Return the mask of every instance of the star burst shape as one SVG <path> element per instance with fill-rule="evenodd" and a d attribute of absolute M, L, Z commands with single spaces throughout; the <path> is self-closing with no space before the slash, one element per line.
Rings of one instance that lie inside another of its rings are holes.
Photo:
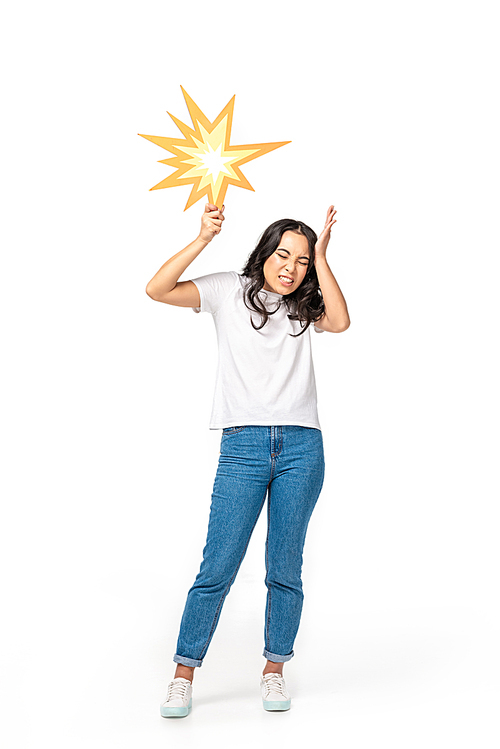
<path fill-rule="evenodd" d="M 184 136 L 184 139 L 138 134 L 175 155 L 173 158 L 165 159 L 158 162 L 177 168 L 176 171 L 150 189 L 152 190 L 189 184 L 193 187 L 184 210 L 186 210 L 204 195 L 208 196 L 208 201 L 221 209 L 229 184 L 255 191 L 238 167 L 243 164 L 291 142 L 290 141 L 244 145 L 230 145 L 233 112 L 235 95 L 212 123 L 208 119 L 181 86 L 194 128 L 189 127 L 171 114 L 167 112 Z"/>

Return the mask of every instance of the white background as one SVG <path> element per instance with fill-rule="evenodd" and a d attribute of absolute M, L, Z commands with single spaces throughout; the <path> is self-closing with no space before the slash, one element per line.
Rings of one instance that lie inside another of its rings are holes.
<path fill-rule="evenodd" d="M 4 483 L 2 519 L 2 728 L 9 746 L 94 747 L 255 746 L 277 741 L 283 746 L 323 745 L 326 734 L 334 747 L 498 747 L 499 646 L 498 559 L 498 169 L 498 37 L 494 2 L 360 2 L 140 3 L 16 3 L 3 12 L 2 29 L 2 306 Z M 184 213 L 190 186 L 149 191 L 173 169 L 156 162 L 170 155 L 137 134 L 182 137 L 166 110 L 191 126 L 181 85 L 212 121 L 236 94 L 231 144 L 292 141 L 241 168 L 256 192 L 228 187 L 224 229 L 181 278 L 241 268 L 265 226 L 281 217 L 300 218 L 320 232 L 330 203 L 338 210 L 327 257 L 347 301 L 352 326 L 345 333 L 313 335 L 314 358 L 327 463 L 324 489 L 310 523 L 304 558 L 304 611 L 293 658 L 283 670 L 293 699 L 289 713 L 269 714 L 262 709 L 259 686 L 263 657 L 265 512 L 261 516 L 202 668 L 195 671 L 193 713 L 183 721 L 162 720 L 158 709 L 175 666 L 172 660 L 186 594 L 200 566 L 221 434 L 208 429 L 216 366 L 216 338 L 211 317 L 153 302 L 145 293 L 146 284 L 164 262 L 196 237 L 205 198 Z"/>

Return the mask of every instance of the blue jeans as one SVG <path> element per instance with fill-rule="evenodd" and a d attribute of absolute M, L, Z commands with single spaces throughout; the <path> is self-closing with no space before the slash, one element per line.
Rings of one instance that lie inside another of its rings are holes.
<path fill-rule="evenodd" d="M 301 575 L 304 545 L 308 523 L 322 488 L 325 468 L 322 433 L 319 429 L 292 425 L 276 426 L 247 425 L 223 429 L 218 467 L 214 483 L 206 543 L 199 572 L 189 592 L 182 617 L 174 662 L 193 667 L 200 667 L 215 631 L 224 601 L 235 579 L 266 498 L 268 519 L 266 546 L 266 578 L 267 593 L 264 634 L 265 644 L 263 656 L 274 662 L 286 662 L 294 656 L 293 646 L 300 622 L 303 600 Z"/>

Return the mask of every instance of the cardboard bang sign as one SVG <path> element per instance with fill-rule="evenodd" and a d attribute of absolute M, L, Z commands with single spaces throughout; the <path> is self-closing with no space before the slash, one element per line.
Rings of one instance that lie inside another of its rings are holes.
<path fill-rule="evenodd" d="M 159 162 L 176 168 L 174 172 L 149 190 L 153 190 L 189 184 L 193 185 L 185 210 L 206 195 L 209 202 L 221 209 L 229 184 L 255 191 L 240 170 L 240 166 L 292 141 L 243 145 L 231 145 L 230 141 L 235 95 L 228 103 L 212 123 L 208 119 L 181 86 L 193 125 L 192 129 L 168 112 L 185 139 L 138 134 L 173 154 L 173 158 L 164 159 Z"/>

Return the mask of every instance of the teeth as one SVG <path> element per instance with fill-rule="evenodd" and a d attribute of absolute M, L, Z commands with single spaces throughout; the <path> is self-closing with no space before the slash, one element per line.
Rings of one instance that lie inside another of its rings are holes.
<path fill-rule="evenodd" d="M 278 277 L 286 283 L 289 284 L 293 283 L 293 280 L 288 278 L 289 277 L 284 276 L 280 276 Z"/>

